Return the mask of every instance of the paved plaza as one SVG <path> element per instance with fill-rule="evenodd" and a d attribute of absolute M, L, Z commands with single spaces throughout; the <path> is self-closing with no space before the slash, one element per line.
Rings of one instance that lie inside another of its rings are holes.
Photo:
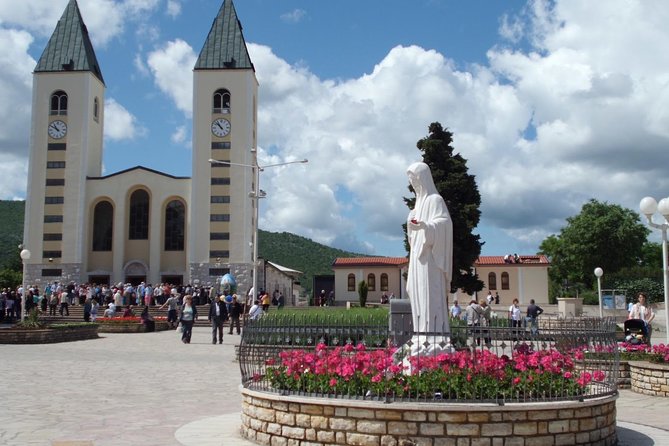
<path fill-rule="evenodd" d="M 209 328 L 195 327 L 191 345 L 181 343 L 179 335 L 174 331 L 140 334 L 102 334 L 100 339 L 47 345 L 0 345 L 0 373 L 2 385 L 0 391 L 0 446 L 129 446 L 133 445 L 242 446 L 253 445 L 239 438 L 241 399 L 239 392 L 240 375 L 238 363 L 234 361 L 234 345 L 240 341 L 240 336 L 225 334 L 224 345 L 212 345 Z M 623 389 L 617 403 L 620 445 L 669 445 L 669 399 L 639 395 Z"/>

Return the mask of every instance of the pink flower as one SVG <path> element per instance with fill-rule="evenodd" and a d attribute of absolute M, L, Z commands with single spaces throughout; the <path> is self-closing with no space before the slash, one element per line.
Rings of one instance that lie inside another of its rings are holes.
<path fill-rule="evenodd" d="M 571 379 L 572 377 L 572 373 L 568 371 L 566 372 L 564 372 L 563 377 L 566 379 Z"/>
<path fill-rule="evenodd" d="M 513 382 L 513 385 L 517 385 L 520 384 L 521 380 L 521 378 L 519 377 L 515 377 L 512 382 Z"/>
<path fill-rule="evenodd" d="M 331 378 L 329 382 L 329 384 L 331 387 L 335 387 L 336 386 L 338 382 L 336 378 Z"/>
<path fill-rule="evenodd" d="M 375 383 L 381 382 L 382 378 L 381 374 L 376 374 L 376 375 L 372 377 L 371 381 Z"/>
<path fill-rule="evenodd" d="M 593 377 L 594 381 L 600 382 L 604 380 L 605 378 L 605 374 L 603 371 L 599 370 L 593 372 Z"/>

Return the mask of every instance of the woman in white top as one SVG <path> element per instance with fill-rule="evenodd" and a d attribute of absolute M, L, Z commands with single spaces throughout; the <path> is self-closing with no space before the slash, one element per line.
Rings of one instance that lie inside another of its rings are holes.
<path fill-rule="evenodd" d="M 517 298 L 513 300 L 513 304 L 509 308 L 509 318 L 511 321 L 511 327 L 520 327 L 521 325 L 522 312 L 519 306 L 519 301 Z"/>
<path fill-rule="evenodd" d="M 637 297 L 638 301 L 637 303 L 633 305 L 629 314 L 628 319 L 639 319 L 644 321 L 646 329 L 646 337 L 649 345 L 652 332 L 652 328 L 651 323 L 655 317 L 655 313 L 650 306 L 647 306 L 646 299 L 646 295 L 640 292 Z"/>

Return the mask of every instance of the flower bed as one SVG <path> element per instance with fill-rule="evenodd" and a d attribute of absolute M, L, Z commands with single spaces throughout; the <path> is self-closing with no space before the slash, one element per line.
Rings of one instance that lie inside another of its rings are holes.
<path fill-rule="evenodd" d="M 589 385 L 603 382 L 606 374 L 600 370 L 590 371 L 577 371 L 569 354 L 563 354 L 554 349 L 535 351 L 519 348 L 509 357 L 505 355 L 499 356 L 485 350 L 477 352 L 465 351 L 426 357 L 415 356 L 398 363 L 397 351 L 393 349 L 368 351 L 362 343 L 355 348 L 351 345 L 329 349 L 323 344 L 319 344 L 314 351 L 298 349 L 286 350 L 280 353 L 280 363 L 271 359 L 267 361 L 266 376 L 272 389 L 293 393 L 304 392 L 312 394 L 355 397 L 392 395 L 393 399 L 436 399 L 466 401 L 533 401 L 563 399 L 578 399 L 583 397 Z M 256 380 L 264 378 L 257 375 Z"/>
<path fill-rule="evenodd" d="M 100 326 L 99 332 L 104 333 L 142 333 L 146 331 L 146 326 L 142 322 L 140 317 L 132 316 L 132 317 L 97 318 L 96 321 Z M 155 331 L 162 331 L 167 330 L 170 328 L 165 317 L 155 317 Z"/>
<path fill-rule="evenodd" d="M 53 324 L 46 327 L 30 329 L 26 328 L 10 328 L 0 330 L 0 344 L 38 344 L 68 342 L 98 338 L 98 325 L 94 323 L 73 323 L 71 324 Z"/>
<path fill-rule="evenodd" d="M 669 364 L 663 363 L 654 363 L 646 361 L 630 361 L 631 387 L 632 391 L 643 394 L 655 396 L 669 397 Z"/>

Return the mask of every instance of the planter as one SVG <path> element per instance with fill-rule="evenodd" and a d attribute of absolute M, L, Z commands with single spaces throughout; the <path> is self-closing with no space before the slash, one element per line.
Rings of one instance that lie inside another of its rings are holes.
<path fill-rule="evenodd" d="M 139 322 L 129 321 L 131 322 L 98 322 L 99 326 L 99 333 L 145 333 L 146 329 L 145 325 Z M 169 324 L 165 321 L 155 321 L 155 331 L 164 331 L 169 329 Z"/>
<path fill-rule="evenodd" d="M 631 388 L 633 392 L 654 396 L 669 397 L 669 364 L 660 364 L 643 361 L 630 361 Z"/>
<path fill-rule="evenodd" d="M 242 388 L 243 403 L 241 432 L 244 437 L 261 445 L 277 445 L 314 446 L 334 444 L 343 445 L 367 445 L 380 446 L 406 444 L 439 446 L 461 444 L 566 445 L 617 445 L 615 395 L 583 401 L 558 401 L 543 403 L 514 403 L 501 406 L 493 404 L 423 403 L 389 403 L 340 399 L 280 395 Z"/>
<path fill-rule="evenodd" d="M 98 338 L 98 324 L 90 324 L 86 325 L 58 328 L 26 329 L 20 329 L 12 328 L 0 330 L 0 344 L 37 344 L 66 342 L 93 339 Z"/>
<path fill-rule="evenodd" d="M 595 359 L 588 358 L 586 362 L 582 361 L 575 361 L 576 370 L 584 370 L 588 369 L 593 370 L 607 370 L 612 369 L 611 360 Z M 623 360 L 619 360 L 618 370 L 617 389 L 627 389 L 631 388 L 631 379 L 629 361 Z"/>

